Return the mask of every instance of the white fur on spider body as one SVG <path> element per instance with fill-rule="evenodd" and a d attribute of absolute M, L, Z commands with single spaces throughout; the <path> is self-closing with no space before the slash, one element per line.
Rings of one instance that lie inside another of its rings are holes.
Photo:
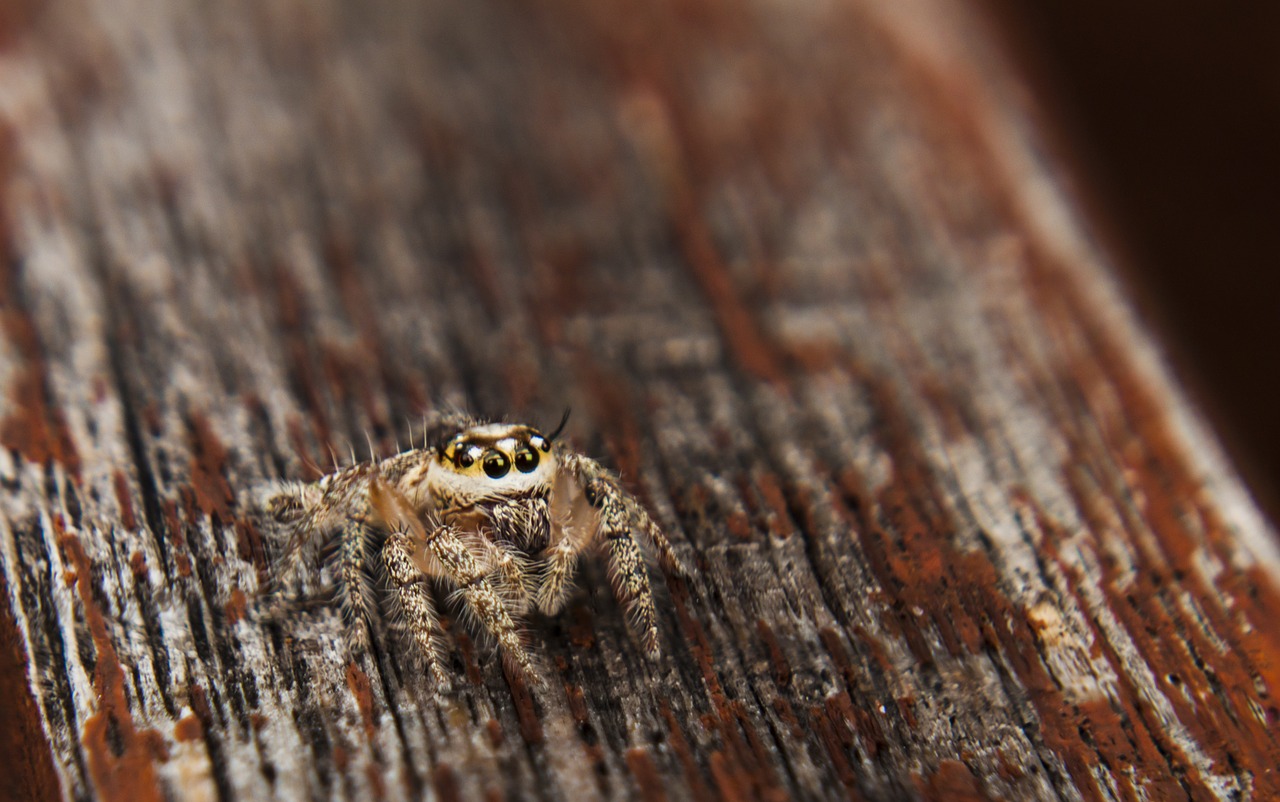
<path fill-rule="evenodd" d="M 659 653 L 657 616 L 646 564 L 636 536 L 649 543 L 669 570 L 685 573 L 663 532 L 611 472 L 595 461 L 553 442 L 560 429 L 548 436 L 524 424 L 484 423 L 463 416 L 442 420 L 427 447 L 342 469 L 310 484 L 294 483 L 283 486 L 265 502 L 266 514 L 287 536 L 284 572 L 302 568 L 309 545 L 336 539 L 337 593 L 353 646 L 364 646 L 379 586 L 385 584 L 388 606 L 438 688 L 449 684 L 441 667 L 437 615 L 429 585 L 435 580 L 454 590 L 463 607 L 529 677 L 539 681 L 520 635 L 517 622 L 530 608 L 554 615 L 570 593 L 578 555 L 595 548 L 605 553 L 616 597 L 628 612 L 647 653 Z M 378 554 L 368 553 L 380 541 Z"/>

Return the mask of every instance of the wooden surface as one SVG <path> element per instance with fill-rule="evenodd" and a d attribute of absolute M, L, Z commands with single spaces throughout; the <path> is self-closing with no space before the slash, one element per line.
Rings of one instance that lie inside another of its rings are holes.
<path fill-rule="evenodd" d="M 0 557 L 5 588 L 3 718 L 11 774 L 31 796 L 118 800 L 302 798 L 581 799 L 1265 799 L 1280 796 L 1280 556 L 1275 539 L 1132 317 L 1035 134 L 1033 118 L 979 23 L 945 2 L 757 3 L 749 8 L 709 2 L 353 3 L 289 0 L 213 4 L 60 0 L 5 34 L 0 62 L 4 260 L 0 283 Z M 312 476 L 336 454 L 392 453 L 425 411 L 450 404 L 549 425 L 572 405 L 571 440 L 616 468 L 665 525 L 694 578 L 659 577 L 665 658 L 651 665 L 627 631 L 599 564 L 586 566 L 581 593 L 562 615 L 527 625 L 552 682 L 533 691 L 451 620 L 450 652 L 459 690 L 436 704 L 407 690 L 393 641 L 349 661 L 334 612 L 320 606 L 284 625 L 265 620 L 254 600 L 272 549 L 250 500 L 269 479 Z"/>

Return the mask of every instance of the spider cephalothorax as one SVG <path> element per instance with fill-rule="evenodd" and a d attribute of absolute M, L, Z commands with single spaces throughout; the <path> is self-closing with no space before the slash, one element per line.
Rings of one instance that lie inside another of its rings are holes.
<path fill-rule="evenodd" d="M 551 524 L 549 503 L 558 466 L 551 439 L 525 425 L 488 424 L 471 427 L 438 446 L 435 458 L 428 466 L 426 484 L 435 511 L 443 524 L 455 524 L 477 514 L 482 528 L 487 524 L 493 541 L 515 546 L 526 554 L 538 553 L 549 545 Z"/>
<path fill-rule="evenodd" d="M 648 653 L 658 654 L 657 617 L 644 558 L 635 537 L 651 544 L 667 568 L 684 573 L 667 539 L 640 504 L 621 488 L 616 477 L 596 462 L 554 442 L 565 422 L 549 436 L 523 424 L 487 423 L 455 416 L 436 426 L 434 442 L 384 460 L 361 463 L 325 476 L 314 484 L 286 484 L 266 501 L 266 513 L 287 533 L 286 570 L 299 568 L 307 545 L 336 536 L 338 595 L 354 645 L 366 642 L 370 615 L 377 608 L 372 575 L 385 574 L 390 606 L 438 686 L 448 684 L 439 661 L 438 623 L 429 582 L 436 579 L 455 590 L 466 612 L 497 640 L 506 655 L 536 680 L 531 661 L 518 633 L 516 619 L 531 608 L 555 614 L 569 593 L 578 555 L 594 547 L 605 553 L 619 600 L 629 612 Z M 380 551 L 369 565 L 369 550 L 380 541 Z"/>

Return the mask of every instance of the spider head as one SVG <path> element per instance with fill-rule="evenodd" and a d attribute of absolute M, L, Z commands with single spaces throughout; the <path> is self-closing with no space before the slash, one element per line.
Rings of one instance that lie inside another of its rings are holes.
<path fill-rule="evenodd" d="M 527 425 L 503 423 L 486 423 L 468 427 L 438 445 L 431 471 L 431 480 L 440 484 L 454 496 L 461 499 L 473 499 L 544 491 L 549 488 L 556 472 L 556 457 L 552 438 Z"/>

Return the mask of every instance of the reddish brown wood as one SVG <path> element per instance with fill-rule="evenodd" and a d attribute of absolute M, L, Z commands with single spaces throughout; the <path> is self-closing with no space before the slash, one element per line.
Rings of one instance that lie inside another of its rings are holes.
<path fill-rule="evenodd" d="M 944 2 L 721 5 L 696 1 L 350 5 L 328 0 L 183 5 L 59 0 L 0 59 L 0 117 L 6 127 L 0 315 L 0 559 L 12 632 L 12 731 L 39 756 L 26 783 L 53 797 L 104 798 L 783 799 L 1263 799 L 1279 795 L 1280 547 L 1133 315 L 1037 135 L 1021 89 L 978 20 Z M 670 533 L 691 578 L 655 571 L 665 656 L 651 664 L 630 637 L 598 562 L 584 565 L 581 592 L 561 615 L 527 622 L 548 683 L 536 689 L 449 615 L 446 643 L 458 690 L 436 701 L 415 691 L 396 640 L 381 636 L 369 654 L 347 655 L 336 615 L 322 603 L 275 621 L 258 602 L 275 545 L 254 500 L 274 478 L 316 478 L 333 460 L 402 448 L 424 412 L 453 404 L 544 423 L 573 406 L 572 441 L 616 468 Z"/>
<path fill-rule="evenodd" d="M 0 799 L 16 802 L 28 800 L 44 802 L 61 798 L 60 785 L 49 742 L 44 731 L 40 712 L 32 693 L 25 645 L 7 605 L 0 612 L 0 699 L 5 700 L 0 706 L 0 750 L 3 754 L 6 781 L 0 789 Z M 8 584 L 0 575 L 0 590 L 8 597 Z"/>

